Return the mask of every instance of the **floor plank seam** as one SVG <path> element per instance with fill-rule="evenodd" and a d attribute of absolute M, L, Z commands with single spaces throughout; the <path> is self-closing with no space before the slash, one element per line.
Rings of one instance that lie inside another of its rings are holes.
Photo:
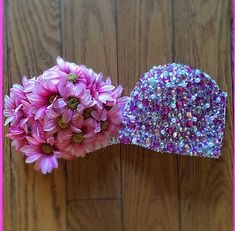
<path fill-rule="evenodd" d="M 179 174 L 179 156 L 177 156 L 176 162 L 177 180 L 177 185 L 178 203 L 178 230 L 181 231 L 182 231 L 181 210 L 181 195 L 179 181 L 180 183 Z M 175 62 L 175 13 L 174 0 L 171 0 L 171 6 L 172 24 L 172 62 Z"/>
<path fill-rule="evenodd" d="M 118 85 L 120 81 L 119 74 L 119 55 L 118 38 L 118 15 L 117 0 L 114 1 L 114 5 L 115 11 L 114 9 L 115 23 L 116 43 L 116 66 L 117 72 L 116 70 L 117 75 Z M 121 156 L 122 150 L 121 145 L 119 144 L 120 168 L 120 191 L 121 199 L 120 197 L 121 215 L 121 227 L 122 231 L 124 231 L 125 230 L 124 225 L 124 214 L 123 203 L 122 180 L 122 160 Z"/>
<path fill-rule="evenodd" d="M 89 201 L 120 201 L 123 199 L 119 198 L 83 198 L 81 199 L 68 199 L 65 201 L 70 202 L 74 202 Z"/>

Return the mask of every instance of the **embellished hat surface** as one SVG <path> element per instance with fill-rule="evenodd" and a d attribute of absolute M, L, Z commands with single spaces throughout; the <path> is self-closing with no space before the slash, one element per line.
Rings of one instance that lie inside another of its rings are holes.
<path fill-rule="evenodd" d="M 185 155 L 212 157 L 217 157 L 221 154 L 223 136 L 225 125 L 225 121 L 226 101 L 227 93 L 223 92 L 212 78 L 207 74 L 197 69 L 186 65 L 173 63 L 164 65 L 156 66 L 142 76 L 131 93 L 130 98 L 126 104 L 123 114 L 124 127 L 120 131 L 119 141 L 128 144 L 135 144 L 155 151 L 173 153 Z"/>

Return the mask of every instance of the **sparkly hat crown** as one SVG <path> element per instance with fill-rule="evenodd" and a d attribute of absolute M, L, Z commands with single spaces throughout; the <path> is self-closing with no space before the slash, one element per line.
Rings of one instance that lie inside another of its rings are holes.
<path fill-rule="evenodd" d="M 155 66 L 148 72 L 142 76 L 131 93 L 130 98 L 125 106 L 123 114 L 124 127 L 120 130 L 119 137 L 119 141 L 126 144 L 135 144 L 155 151 L 196 156 L 213 157 L 217 158 L 221 152 L 225 123 L 226 99 L 227 93 L 223 92 L 209 75 L 191 67 L 186 65 L 173 63 L 165 65 Z"/>

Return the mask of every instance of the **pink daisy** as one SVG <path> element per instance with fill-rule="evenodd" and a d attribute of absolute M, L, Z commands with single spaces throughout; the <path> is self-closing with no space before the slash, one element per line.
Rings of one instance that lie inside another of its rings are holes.
<path fill-rule="evenodd" d="M 101 73 L 97 74 L 91 69 L 83 65 L 79 65 L 79 66 L 73 63 L 66 62 L 60 57 L 57 58 L 58 67 L 67 74 L 67 76 L 63 75 L 65 81 L 69 81 L 76 85 L 81 83 L 85 84 L 87 90 L 88 88 L 95 104 L 100 108 L 102 107 L 102 104 L 107 102 L 108 101 L 114 101 L 114 98 L 110 95 L 111 91 L 115 89 L 115 88 L 111 83 L 111 79 L 108 77 L 106 81 L 101 80 L 103 77 Z M 69 85 L 72 86 L 72 84 Z"/>
<path fill-rule="evenodd" d="M 5 103 L 5 109 L 3 113 L 5 117 L 7 117 L 6 121 L 5 121 L 4 125 L 11 123 L 12 126 L 16 126 L 20 119 L 22 119 L 22 118 L 24 114 L 22 110 L 21 110 L 23 105 L 22 104 L 22 100 L 26 100 L 26 96 L 24 92 L 24 88 L 20 85 L 18 84 L 14 84 L 12 88 L 10 90 L 10 98 L 7 94 L 4 99 Z"/>
<path fill-rule="evenodd" d="M 105 82 L 102 79 L 102 74 L 100 73 L 101 74 L 96 74 L 96 77 L 93 82 L 88 85 L 88 89 L 89 88 L 94 101 L 98 107 L 99 108 L 101 109 L 103 104 L 108 104 L 108 102 L 112 102 L 113 104 L 115 103 L 115 99 L 112 97 L 111 93 L 115 88 L 111 83 L 109 76 Z"/>
<path fill-rule="evenodd" d="M 94 131 L 95 127 L 95 123 L 94 119 L 90 118 L 89 118 L 84 121 L 82 126 L 72 127 L 70 131 L 66 134 L 63 139 L 58 139 L 58 146 L 62 149 L 68 152 L 77 157 L 84 157 L 86 154 L 95 150 L 95 136 Z"/>
<path fill-rule="evenodd" d="M 70 131 L 71 129 L 76 130 L 76 128 L 81 128 L 83 123 L 83 117 L 80 113 L 71 111 L 72 110 L 66 110 L 61 114 L 57 111 L 59 110 L 50 110 L 44 120 L 44 125 L 43 127 L 44 131 L 48 132 L 48 134 L 53 134 L 58 133 L 57 135 L 57 139 L 59 140 L 63 140 Z"/>
<path fill-rule="evenodd" d="M 125 104 L 126 104 L 129 98 L 130 97 L 125 96 L 121 97 L 121 96 L 123 92 L 123 88 L 120 84 L 115 90 L 113 90 L 111 94 L 112 98 L 116 99 L 115 100 L 114 102 L 119 105 L 122 109 L 122 111 Z M 112 103 L 111 105 L 108 103 L 109 106 L 113 105 Z"/>
<path fill-rule="evenodd" d="M 7 119 L 5 121 L 4 126 L 10 123 L 13 125 L 16 123 L 18 123 L 19 119 L 21 119 L 23 116 L 23 112 L 20 110 L 22 106 L 22 104 L 20 104 L 16 101 L 19 101 L 14 97 L 10 96 L 10 97 L 6 95 L 5 98 L 5 109 L 3 113 L 6 118 L 7 116 Z"/>
<path fill-rule="evenodd" d="M 31 112 L 35 113 L 35 119 L 42 119 L 45 117 L 47 110 L 51 108 L 53 104 L 58 97 L 58 85 L 54 84 L 52 80 L 46 79 L 46 80 L 41 78 L 41 79 L 36 81 L 35 84 L 33 91 L 27 95 L 28 99 L 32 106 Z"/>
<path fill-rule="evenodd" d="M 24 93 L 27 93 L 25 94 L 32 92 L 34 88 L 36 79 L 36 77 L 29 79 L 28 80 L 26 76 L 23 76 L 22 79 L 22 83 L 24 91 Z"/>
<path fill-rule="evenodd" d="M 87 77 L 92 77 L 90 73 L 90 70 L 88 69 L 83 65 L 77 65 L 74 63 L 67 62 L 62 59 L 61 57 L 57 57 L 57 67 L 60 72 L 63 72 L 63 74 L 61 74 L 61 77 L 67 81 L 69 81 L 76 85 L 76 84 L 80 83 L 84 83 L 86 85 L 89 78 Z"/>
<path fill-rule="evenodd" d="M 20 150 L 19 149 L 29 143 L 28 142 L 26 138 L 26 137 L 31 135 L 31 131 L 33 131 L 37 128 L 38 124 L 33 118 L 26 117 L 19 120 L 19 123 L 15 126 L 10 126 L 9 131 L 9 132 L 7 135 L 7 137 L 13 140 L 12 142 L 12 146 L 14 146 L 16 150 Z"/>
<path fill-rule="evenodd" d="M 111 108 L 110 110 L 104 109 L 103 110 L 99 112 L 98 111 L 94 111 L 93 110 L 92 115 L 96 120 L 97 121 L 95 130 L 96 136 L 96 149 L 106 147 L 111 141 L 111 139 L 117 135 L 120 128 L 121 128 L 122 122 L 122 111 L 119 105 L 116 104 L 116 105 Z"/>
<path fill-rule="evenodd" d="M 54 103 L 54 107 L 59 110 L 63 113 L 66 110 L 71 111 L 69 112 L 75 111 L 82 112 L 85 108 L 93 106 L 94 104 L 91 98 L 90 91 L 86 89 L 85 85 L 81 83 L 76 85 L 73 85 L 73 83 L 64 81 L 61 80 L 58 86 L 59 93 L 62 98 L 58 98 Z"/>
<path fill-rule="evenodd" d="M 16 150 L 18 150 L 22 147 L 27 144 L 26 136 L 30 133 L 30 131 L 27 124 L 28 120 L 28 118 L 23 118 L 25 119 L 21 119 L 18 125 L 19 126 L 11 126 L 9 129 L 9 134 L 8 132 L 7 137 L 14 141 L 12 141 L 12 146 L 15 147 Z"/>
<path fill-rule="evenodd" d="M 34 163 L 35 161 L 35 170 L 41 170 L 43 174 L 50 173 L 53 169 L 58 168 L 58 165 L 57 158 L 63 158 L 63 152 L 59 151 L 55 144 L 56 144 L 55 141 L 54 137 L 47 134 L 43 132 L 40 126 L 39 124 L 32 132 L 32 136 L 27 136 L 26 138 L 29 144 L 25 146 L 20 149 L 27 157 L 25 162 L 28 163 Z"/>

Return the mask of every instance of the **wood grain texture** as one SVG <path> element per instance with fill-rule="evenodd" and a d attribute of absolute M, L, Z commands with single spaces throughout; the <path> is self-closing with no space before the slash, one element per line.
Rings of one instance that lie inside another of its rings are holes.
<path fill-rule="evenodd" d="M 106 78 L 109 74 L 116 85 L 118 81 L 117 76 L 116 40 L 114 6 L 111 0 L 100 0 L 96 1 L 90 0 L 66 0 L 63 3 L 64 14 L 63 12 L 63 35 L 64 33 L 63 51 L 65 58 L 70 59 L 78 63 L 82 63 L 92 68 L 98 72 L 102 72 Z M 67 195 L 68 199 L 115 198 L 120 198 L 120 147 L 117 145 L 96 152 L 89 155 L 85 158 L 74 161 L 67 164 Z"/>
<path fill-rule="evenodd" d="M 126 231 L 137 230 L 164 230 L 179 231 L 177 176 L 177 160 L 176 156 L 159 154 L 151 151 L 136 147 L 123 145 L 121 148 L 122 170 L 122 190 L 123 208 L 124 226 Z M 162 64 L 172 61 L 172 10 L 170 1 L 136 1 L 136 5 L 131 1 L 122 0 L 124 1 L 117 1 L 118 55 L 118 66 L 120 82 L 124 85 L 125 94 L 129 94 L 142 74 L 147 71 L 156 64 Z"/>
<path fill-rule="evenodd" d="M 3 150 L 3 157 L 2 155 L 3 161 L 3 166 L 4 182 L 3 180 L 4 185 L 3 190 L 3 195 L 8 195 L 11 190 L 11 183 L 10 178 L 11 180 L 11 174 L 9 170 L 10 162 L 11 162 L 10 147 L 10 140 L 4 137 L 3 140 L 3 147 L 2 152 Z M 8 54 L 7 56 L 8 51 L 7 32 L 7 26 L 8 28 L 7 19 L 7 15 L 5 12 L 4 17 L 4 23 L 3 27 L 4 27 L 3 46 L 3 78 L 2 82 L 4 87 L 3 90 L 3 94 L 5 95 L 9 93 L 8 89 L 9 89 L 10 85 L 8 75 Z M 4 218 L 7 218 L 7 222 L 4 222 L 4 228 L 8 225 L 10 224 L 10 218 L 12 213 L 11 202 L 11 198 L 9 195 L 8 197 L 4 196 L 3 202 L 4 214 Z M 8 129 L 7 127 L 3 127 L 3 134 L 7 133 Z M 12 227 L 7 230 L 12 231 Z M 6 8 L 6 2 L 5 4 L 5 10 Z M 2 100 L 4 100 L 4 97 L 2 97 Z"/>
<path fill-rule="evenodd" d="M 69 61 L 84 64 L 98 72 L 103 72 L 104 76 L 111 75 L 114 84 L 123 84 L 125 96 L 129 94 L 142 74 L 146 72 L 154 65 L 172 62 L 183 63 L 195 66 L 212 75 L 221 88 L 229 93 L 223 153 L 219 160 L 184 157 L 153 152 L 142 148 L 128 145 L 115 145 L 88 155 L 84 158 L 60 163 L 60 168 L 50 175 L 45 176 L 33 170 L 33 166 L 24 164 L 24 158 L 11 147 L 8 139 L 4 138 L 4 230 L 9 231 L 55 231 L 81 231 L 85 230 L 100 231 L 120 230 L 129 231 L 232 231 L 233 145 L 232 75 L 231 44 L 230 36 L 231 32 L 230 18 L 231 8 L 230 0 L 104 0 L 5 0 L 4 49 L 4 94 L 8 93 L 12 83 L 19 83 L 23 74 L 31 77 L 39 74 L 44 70 L 54 65 L 56 56 L 61 55 Z"/>
<path fill-rule="evenodd" d="M 233 169 L 232 165 L 233 161 L 233 129 L 232 120 L 233 116 L 232 111 L 232 86 L 231 63 L 230 55 L 231 51 L 230 42 L 230 18 L 229 14 L 231 5 L 229 1 L 219 1 L 209 0 L 211 1 L 176 0 L 174 5 L 175 13 L 174 48 L 175 62 L 186 63 L 199 68 L 207 73 L 210 73 L 222 89 L 229 93 L 226 120 L 226 126 L 223 150 L 221 158 L 218 160 L 199 158 L 195 158 L 179 157 L 180 212 L 181 216 L 182 231 L 209 231 L 232 230 L 232 205 Z"/>
<path fill-rule="evenodd" d="M 121 205 L 119 200 L 113 200 L 115 201 L 107 200 L 81 200 L 79 201 L 70 201 L 68 204 L 68 231 L 105 231 L 103 230 L 112 231 L 122 231 L 121 212 Z"/>
<path fill-rule="evenodd" d="M 32 231 L 42 230 L 42 226 L 46 230 L 56 230 L 65 231 L 66 207 L 65 186 L 63 166 L 57 171 L 50 175 L 45 176 L 33 170 L 33 166 L 26 165 L 21 154 L 10 148 L 8 140 L 4 149 L 6 157 L 3 164 L 8 166 L 4 168 L 4 179 L 5 185 L 4 198 L 5 204 L 10 211 L 6 213 L 4 230 L 19 231 L 19 230 Z M 31 77 L 40 73 L 53 64 L 56 56 L 61 53 L 60 46 L 60 32 L 59 3 L 58 1 L 36 0 L 30 1 L 16 0 L 9 0 L 6 7 L 7 33 L 5 37 L 7 46 L 7 72 L 7 76 L 3 76 L 9 80 L 9 84 L 20 82 L 21 78 L 24 74 Z M 8 88 L 7 84 L 4 88 Z"/>

